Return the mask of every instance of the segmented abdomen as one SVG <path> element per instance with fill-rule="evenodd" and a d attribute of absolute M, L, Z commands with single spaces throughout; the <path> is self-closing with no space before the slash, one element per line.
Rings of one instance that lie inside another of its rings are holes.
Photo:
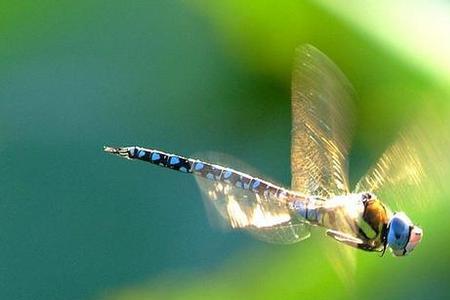
<path fill-rule="evenodd" d="M 233 169 L 195 159 L 185 157 L 173 154 L 166 153 L 158 150 L 136 147 L 110 148 L 108 147 L 106 151 L 114 153 L 132 159 L 139 159 L 157 165 L 182 172 L 189 173 L 206 178 L 210 180 L 219 181 L 228 184 L 263 195 L 271 194 L 280 197 L 290 197 L 289 192 L 285 189 L 266 181 L 235 170 Z"/>

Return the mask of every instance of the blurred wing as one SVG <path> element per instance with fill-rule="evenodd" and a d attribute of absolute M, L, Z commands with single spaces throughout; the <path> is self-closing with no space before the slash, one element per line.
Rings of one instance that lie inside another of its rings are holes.
<path fill-rule="evenodd" d="M 331 60 L 313 46 L 307 45 L 296 49 L 292 83 L 292 136 L 291 155 L 292 189 L 306 194 L 319 196 L 326 198 L 335 195 L 349 194 L 346 157 L 348 153 L 351 136 L 351 131 L 348 125 L 352 123 L 352 100 L 354 93 L 351 85 L 345 76 Z"/>
<path fill-rule="evenodd" d="M 355 188 L 356 192 L 372 191 L 384 202 L 395 210 L 418 211 L 428 207 L 432 198 L 436 199 L 438 195 L 442 195 L 447 187 L 445 181 L 448 177 L 450 163 L 447 152 L 450 147 L 448 131 L 445 124 L 437 115 L 428 113 L 421 123 L 416 120 L 416 124 L 400 135 L 396 142 L 391 145 L 366 175 L 362 177 Z"/>
<path fill-rule="evenodd" d="M 305 224 L 298 218 L 286 207 L 286 203 L 282 195 L 275 195 L 272 193 L 258 194 L 248 190 L 225 183 L 196 176 L 196 180 L 203 195 L 211 223 L 218 223 L 234 229 L 244 229 L 258 239 L 267 242 L 279 244 L 292 244 L 307 238 L 310 234 L 308 229 L 309 225 Z M 221 159 L 223 162 L 223 155 Z"/>
<path fill-rule="evenodd" d="M 310 195 L 315 195 L 327 199 L 339 195 L 345 195 L 349 193 L 348 167 L 346 162 L 351 138 L 352 110 L 354 91 L 346 77 L 332 61 L 317 49 L 309 45 L 297 48 L 296 53 L 292 84 L 292 136 L 291 155 L 292 189 Z M 327 249 L 332 246 L 334 251 L 324 251 L 333 267 L 344 282 L 348 283 L 352 281 L 356 266 L 355 249 L 339 243 L 334 243 L 334 245 L 327 245 Z M 335 214 L 340 230 L 344 233 L 354 232 L 353 223 L 348 221 L 348 216 L 341 214 L 342 210 L 338 210 Z"/>
<path fill-rule="evenodd" d="M 224 223 L 229 227 L 236 229 L 244 229 L 260 240 L 267 242 L 279 244 L 291 244 L 302 240 L 310 236 L 307 224 L 302 223 L 301 220 L 291 215 L 284 202 L 275 195 L 268 194 L 264 195 L 260 195 L 248 190 L 220 182 L 199 177 L 195 177 L 202 192 L 211 218 L 211 210 L 213 210 L 214 216 L 220 218 L 219 222 Z"/>

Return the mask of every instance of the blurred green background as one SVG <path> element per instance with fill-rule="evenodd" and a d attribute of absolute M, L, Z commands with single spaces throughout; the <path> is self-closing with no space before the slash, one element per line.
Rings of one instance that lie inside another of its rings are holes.
<path fill-rule="evenodd" d="M 198 152 L 215 151 L 231 154 L 285 185 L 289 185 L 290 121 L 290 78 L 293 49 L 298 44 L 311 43 L 331 57 L 347 75 L 357 91 L 355 140 L 350 159 L 351 181 L 355 182 L 383 151 L 414 113 L 426 106 L 438 110 L 444 119 L 449 119 L 450 81 L 450 21 L 448 2 L 381 1 L 362 4 L 356 1 L 187 1 L 0 1 L 0 168 L 3 175 L 0 179 L 0 299 L 109 299 L 113 300 L 164 299 L 393 299 L 449 298 L 450 292 L 450 236 L 448 231 L 449 193 L 438 194 L 426 211 L 411 215 L 426 230 L 423 244 L 412 256 L 402 259 L 358 252 L 358 267 L 352 283 L 342 282 L 327 259 L 323 245 L 335 252 L 335 243 L 325 239 L 319 229 L 312 238 L 294 246 L 266 245 L 238 232 L 222 233 L 210 228 L 194 178 L 143 164 L 116 159 L 101 152 L 103 145 L 141 145 L 187 155 Z"/>

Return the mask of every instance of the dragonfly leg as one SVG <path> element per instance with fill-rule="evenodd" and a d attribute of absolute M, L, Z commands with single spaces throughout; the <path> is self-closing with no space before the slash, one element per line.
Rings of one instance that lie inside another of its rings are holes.
<path fill-rule="evenodd" d="M 356 238 L 352 236 L 338 231 L 332 230 L 327 230 L 326 233 L 329 236 L 340 242 L 353 247 L 358 248 L 365 243 L 360 239 Z"/>
<path fill-rule="evenodd" d="M 338 231 L 332 230 L 327 230 L 326 232 L 328 236 L 329 236 L 340 242 L 352 247 L 363 250 L 368 251 L 380 251 L 379 249 L 364 241 L 360 239 L 344 233 Z"/>

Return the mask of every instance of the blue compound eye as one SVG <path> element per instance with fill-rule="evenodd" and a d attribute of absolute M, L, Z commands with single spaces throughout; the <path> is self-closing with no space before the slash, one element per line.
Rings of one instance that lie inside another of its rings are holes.
<path fill-rule="evenodd" d="M 409 239 L 410 231 L 410 225 L 407 219 L 405 219 L 402 215 L 398 214 L 400 215 L 395 215 L 392 219 L 390 223 L 387 239 L 389 246 L 395 251 L 404 250 L 406 246 Z"/>

